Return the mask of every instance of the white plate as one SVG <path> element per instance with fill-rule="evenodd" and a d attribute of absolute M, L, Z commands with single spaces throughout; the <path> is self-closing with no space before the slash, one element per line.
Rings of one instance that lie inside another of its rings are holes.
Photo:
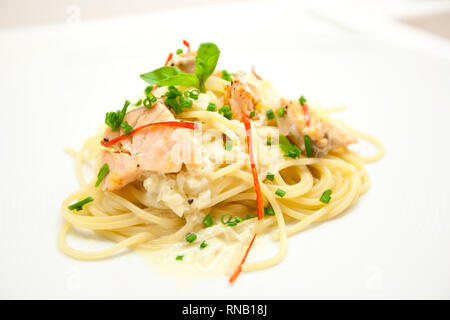
<path fill-rule="evenodd" d="M 251 3 L 205 7 L 79 24 L 0 32 L 0 83 L 2 110 L 0 212 L 0 298 L 146 298 L 150 299 L 213 298 L 285 299 L 304 298 L 450 298 L 450 206 L 448 200 L 449 162 L 450 60 L 429 57 L 337 29 L 293 8 L 263 3 L 256 5 Z M 107 111 L 120 107 L 125 99 L 131 99 L 146 86 L 138 75 L 162 64 L 168 52 L 180 48 L 182 39 L 189 39 L 195 48 L 200 41 L 215 41 L 222 51 L 218 67 L 230 70 L 249 70 L 252 64 L 263 77 L 273 80 L 284 95 L 295 98 L 304 93 L 310 101 L 332 106 L 346 103 L 348 110 L 339 116 L 352 125 L 376 136 L 385 143 L 387 152 L 384 160 L 367 166 L 372 182 L 371 188 L 346 214 L 334 220 L 314 227 L 289 239 L 287 256 L 281 265 L 259 272 L 243 274 L 232 287 L 224 277 L 191 281 L 186 284 L 153 268 L 138 255 L 130 253 L 99 262 L 80 262 L 64 256 L 56 247 L 56 235 L 63 221 L 59 209 L 62 199 L 77 187 L 73 160 L 63 152 L 64 146 L 79 147 L 81 141 L 95 132 Z"/>

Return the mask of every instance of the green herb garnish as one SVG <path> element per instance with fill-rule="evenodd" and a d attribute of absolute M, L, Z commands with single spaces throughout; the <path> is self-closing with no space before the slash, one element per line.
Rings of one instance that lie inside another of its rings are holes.
<path fill-rule="evenodd" d="M 226 214 L 222 216 L 221 219 L 222 224 L 224 224 L 230 227 L 232 227 L 237 225 L 245 220 L 253 218 L 253 216 L 247 216 L 245 219 L 237 216 L 234 217 L 234 221 L 231 214 Z"/>
<path fill-rule="evenodd" d="M 104 178 L 108 175 L 110 170 L 109 171 L 109 166 L 106 162 L 101 168 L 98 173 L 97 177 L 97 181 L 96 182 L 95 187 L 98 187 Z"/>
<path fill-rule="evenodd" d="M 205 241 L 207 240 L 203 240 L 201 244 L 200 245 L 200 249 L 203 249 L 207 247 L 208 245 L 209 244 Z"/>
<path fill-rule="evenodd" d="M 274 216 L 275 214 L 274 210 L 273 210 L 272 206 L 269 205 L 269 206 L 264 207 L 264 215 L 267 216 Z"/>
<path fill-rule="evenodd" d="M 274 180 L 274 174 L 273 174 L 269 172 L 267 172 L 266 177 L 266 179 L 273 182 Z"/>
<path fill-rule="evenodd" d="M 180 48 L 176 50 L 176 54 L 178 55 L 183 53 L 183 50 Z"/>
<path fill-rule="evenodd" d="M 128 134 L 133 131 L 133 127 L 131 127 L 127 121 L 126 121 L 122 123 L 121 126 L 125 134 Z"/>
<path fill-rule="evenodd" d="M 215 112 L 217 108 L 217 106 L 213 103 L 210 102 L 208 105 L 206 110 L 208 111 Z"/>
<path fill-rule="evenodd" d="M 211 215 L 208 214 L 203 220 L 203 223 L 205 227 L 210 227 L 213 223 L 213 217 L 212 219 Z"/>
<path fill-rule="evenodd" d="M 199 87 L 199 81 L 197 77 L 193 74 L 185 73 L 178 68 L 173 66 L 165 66 L 147 73 L 139 75 L 143 80 L 152 85 L 165 86 L 178 85 Z"/>
<path fill-rule="evenodd" d="M 311 142 L 311 138 L 307 135 L 305 135 L 304 138 L 305 147 L 306 153 L 308 157 L 312 157 L 313 155 L 313 151 Z"/>
<path fill-rule="evenodd" d="M 192 100 L 187 99 L 183 97 L 183 95 L 177 88 L 173 86 L 169 86 L 169 91 L 165 93 L 166 100 L 164 102 L 167 106 L 171 107 L 172 110 L 177 114 L 181 113 L 183 108 L 191 108 L 193 103 Z"/>
<path fill-rule="evenodd" d="M 285 157 L 297 158 L 300 156 L 301 150 L 295 145 L 291 144 L 287 137 L 280 135 L 279 138 L 280 143 L 279 145 L 284 154 Z"/>
<path fill-rule="evenodd" d="M 74 210 L 78 211 L 82 210 L 82 207 L 86 204 L 93 201 L 94 199 L 92 197 L 88 197 L 84 199 L 69 206 L 68 205 L 69 210 Z"/>
<path fill-rule="evenodd" d="M 197 238 L 197 235 L 194 233 L 190 233 L 186 235 L 185 240 L 190 243 L 194 242 Z"/>
<path fill-rule="evenodd" d="M 214 71 L 216 67 L 220 54 L 220 51 L 214 43 L 201 43 L 197 52 L 196 61 L 196 65 L 194 74 L 189 74 L 182 71 L 178 68 L 173 66 L 165 66 L 144 74 L 141 74 L 140 77 L 149 84 L 161 86 L 179 85 L 186 86 L 193 86 L 198 88 L 201 92 L 205 92 L 205 82 Z"/>
<path fill-rule="evenodd" d="M 188 97 L 193 99 L 194 100 L 198 100 L 198 99 L 200 92 L 198 89 L 194 89 L 189 91 L 189 90 L 184 91 L 183 95 L 188 98 Z"/>
<path fill-rule="evenodd" d="M 255 115 L 256 114 L 255 111 L 251 111 L 249 115 L 250 118 L 253 118 Z"/>
<path fill-rule="evenodd" d="M 227 72 L 227 70 L 222 70 L 221 77 L 224 80 L 228 81 L 232 81 L 232 77 L 230 73 Z"/>
<path fill-rule="evenodd" d="M 230 120 L 231 120 L 231 119 L 233 115 L 233 114 L 229 106 L 228 105 L 224 105 L 223 107 L 218 110 L 219 114 L 221 114 L 226 118 Z"/>
<path fill-rule="evenodd" d="M 114 131 L 118 130 L 125 116 L 127 109 L 130 104 L 130 103 L 127 99 L 122 110 L 118 110 L 115 112 L 107 112 L 105 118 L 105 124 L 111 127 L 112 131 Z"/>
<path fill-rule="evenodd" d="M 222 224 L 226 224 L 230 222 L 232 219 L 232 215 L 230 214 L 224 214 L 226 215 L 222 215 L 221 220 Z M 228 220 L 225 220 L 226 219 Z"/>
<path fill-rule="evenodd" d="M 273 110 L 269 109 L 270 110 L 266 111 L 266 115 L 268 120 L 271 120 L 275 118 L 275 116 Z"/>
<path fill-rule="evenodd" d="M 332 190 L 330 189 L 326 189 L 328 190 L 324 191 L 320 199 L 320 202 L 327 204 L 328 204 L 331 198 L 331 196 Z"/>
<path fill-rule="evenodd" d="M 152 85 L 148 86 L 147 86 L 144 91 L 144 92 L 146 96 L 151 93 L 154 88 L 154 86 Z"/>
<path fill-rule="evenodd" d="M 178 255 L 176 258 L 176 260 L 182 261 L 184 257 L 184 255 Z"/>
<path fill-rule="evenodd" d="M 197 52 L 196 61 L 195 74 L 199 81 L 199 88 L 201 92 L 205 92 L 205 83 L 209 76 L 214 72 L 220 55 L 220 51 L 217 46 L 213 43 L 202 43 L 199 47 Z"/>
<path fill-rule="evenodd" d="M 284 117 L 285 111 L 285 107 L 283 106 L 281 107 L 280 108 L 277 113 L 278 117 Z"/>
<path fill-rule="evenodd" d="M 299 103 L 301 104 L 302 107 L 307 101 L 306 99 L 302 94 L 299 99 Z"/>
<path fill-rule="evenodd" d="M 279 196 L 280 197 L 285 197 L 283 196 L 287 193 L 286 192 L 278 188 L 275 192 L 275 194 Z"/>

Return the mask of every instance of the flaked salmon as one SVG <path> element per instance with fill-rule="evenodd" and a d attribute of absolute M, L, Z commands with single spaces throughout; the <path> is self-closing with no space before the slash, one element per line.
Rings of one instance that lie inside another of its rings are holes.
<path fill-rule="evenodd" d="M 309 109 L 309 115 L 310 123 L 308 124 L 303 110 L 299 102 L 295 100 L 290 100 L 282 98 L 280 102 L 282 107 L 283 105 L 286 110 L 284 117 L 275 117 L 281 134 L 286 135 L 303 150 L 305 150 L 304 140 L 304 136 L 308 135 L 311 139 L 314 155 L 318 157 L 326 155 L 331 150 L 347 146 L 357 142 L 357 139 L 347 131 L 312 109 Z"/>
<path fill-rule="evenodd" d="M 248 115 L 252 111 L 254 110 L 255 106 L 260 100 L 255 86 L 244 78 L 242 74 L 236 73 L 233 78 L 232 82 L 226 86 L 226 92 L 224 102 L 227 105 L 229 105 L 233 113 L 233 119 L 242 120 L 242 112 L 244 112 Z"/>
<path fill-rule="evenodd" d="M 150 172 L 173 173 L 179 172 L 184 164 L 190 167 L 195 166 L 195 153 L 197 149 L 197 145 L 190 130 L 182 128 L 160 127 L 149 127 L 113 145 L 111 148 L 102 150 L 99 165 L 108 164 L 110 172 L 102 182 L 101 186 L 103 190 L 110 191 L 118 189 Z M 140 107 L 128 112 L 123 119 L 134 128 L 140 127 L 149 123 L 173 121 L 175 120 L 174 116 L 162 102 L 158 101 L 151 109 Z M 104 133 L 104 140 L 108 141 L 124 134 L 122 129 L 113 132 L 109 126 Z"/>

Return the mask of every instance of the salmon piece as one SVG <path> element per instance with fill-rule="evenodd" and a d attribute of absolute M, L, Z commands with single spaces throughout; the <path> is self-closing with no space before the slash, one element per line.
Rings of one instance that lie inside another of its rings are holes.
<path fill-rule="evenodd" d="M 281 105 L 286 107 L 286 112 L 284 117 L 275 117 L 281 134 L 289 136 L 294 143 L 303 150 L 305 150 L 304 140 L 304 136 L 308 135 L 311 139 L 314 156 L 320 157 L 325 155 L 331 150 L 347 146 L 357 142 L 356 138 L 345 130 L 330 120 L 321 115 L 316 111 L 309 108 L 310 126 L 307 125 L 304 112 L 299 102 L 295 100 L 290 100 L 282 98 Z"/>
<path fill-rule="evenodd" d="M 198 149 L 193 137 L 191 130 L 183 128 L 159 127 L 149 127 L 113 145 L 111 150 L 102 150 L 99 165 L 103 166 L 104 162 L 109 164 L 110 172 L 102 182 L 101 186 L 103 190 L 110 191 L 119 189 L 131 182 L 135 181 L 149 172 L 174 173 L 179 172 L 182 168 L 183 162 L 189 168 L 195 167 L 195 153 Z M 175 121 L 174 116 L 162 102 L 158 102 L 150 109 L 143 107 L 137 108 L 127 113 L 124 118 L 133 128 L 136 128 L 151 123 L 158 122 Z M 105 129 L 104 139 L 110 140 L 124 134 L 122 129 L 113 132 L 109 127 Z"/>
<path fill-rule="evenodd" d="M 100 164 L 108 163 L 110 170 L 110 172 L 104 180 L 102 181 L 101 186 L 103 190 L 108 191 L 120 188 L 120 186 L 124 186 L 136 180 L 139 176 L 139 172 L 136 160 L 130 155 L 126 153 L 117 153 L 102 151 L 100 159 Z"/>
<path fill-rule="evenodd" d="M 233 113 L 232 119 L 242 120 L 242 112 L 248 114 L 255 109 L 255 106 L 260 100 L 255 86 L 247 81 L 245 79 L 241 74 L 237 73 L 233 76 L 233 80 L 230 84 L 226 86 L 226 91 L 224 101 L 225 105 L 229 105 Z"/>
<path fill-rule="evenodd" d="M 197 51 L 189 51 L 191 52 L 183 53 L 178 55 L 174 55 L 170 61 L 169 61 L 168 65 L 177 67 L 184 72 L 193 74 L 195 72 Z"/>

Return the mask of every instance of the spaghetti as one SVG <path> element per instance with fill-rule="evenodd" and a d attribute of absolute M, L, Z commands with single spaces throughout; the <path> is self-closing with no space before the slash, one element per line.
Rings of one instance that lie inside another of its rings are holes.
<path fill-rule="evenodd" d="M 318 222 L 329 220 L 345 212 L 369 188 L 369 180 L 364 164 L 381 158 L 384 152 L 382 143 L 368 135 L 341 124 L 349 132 L 375 145 L 379 151 L 374 155 L 367 157 L 358 155 L 345 147 L 331 149 L 323 156 L 306 157 L 304 152 L 298 157 L 287 157 L 280 148 L 280 121 L 265 116 L 265 111 L 279 106 L 279 99 L 270 83 L 253 74 L 241 75 L 251 89 L 258 94 L 259 100 L 255 105 L 256 117 L 248 120 L 251 125 L 249 136 L 252 145 L 246 145 L 247 129 L 242 121 L 210 110 L 211 103 L 221 108 L 225 105 L 231 84 L 220 77 L 221 72 L 216 72 L 206 80 L 205 92 L 200 94 L 189 109 L 175 115 L 176 121 L 199 124 L 193 131 L 198 131 L 201 156 L 200 163 L 192 168 L 185 166 L 178 172 L 172 173 L 150 172 L 117 190 L 106 190 L 95 186 L 96 176 L 88 182 L 82 168 L 87 165 L 94 169 L 102 165 L 99 161 L 102 152 L 108 152 L 102 144 L 104 128 L 96 135 L 87 140 L 79 151 L 67 150 L 76 158 L 76 173 L 80 187 L 63 201 L 61 208 L 65 222 L 58 235 L 58 245 L 66 255 L 83 260 L 96 260 L 110 257 L 126 249 L 140 248 L 151 251 L 160 251 L 175 246 L 179 252 L 197 247 L 203 241 L 211 244 L 200 252 L 211 261 L 217 258 L 214 242 L 238 245 L 233 258 L 228 261 L 229 267 L 227 273 L 234 280 L 240 272 L 242 263 L 242 271 L 252 271 L 274 266 L 282 261 L 287 251 L 287 238 Z M 72 227 L 88 229 L 113 242 L 112 246 L 99 251 L 83 251 L 72 248 L 66 243 L 66 238 Z M 270 235 L 274 241 L 279 241 L 278 253 L 268 259 L 243 263 L 248 255 L 249 245 L 257 246 L 260 235 Z M 257 197 L 255 190 L 255 175 L 258 182 L 266 216 L 258 220 Z M 95 200 L 83 206 L 80 211 L 69 210 L 69 204 L 91 196 Z M 169 92 L 167 86 L 160 86 L 151 92 L 160 100 Z M 327 118 L 328 111 L 309 103 L 309 110 L 316 110 Z M 321 196 L 327 190 L 333 190 L 328 204 L 321 201 Z M 225 215 L 235 216 L 235 220 L 224 223 L 221 218 Z M 196 240 L 192 242 L 185 241 L 186 234 L 196 234 Z M 226 136 L 232 148 L 228 149 L 223 145 L 222 136 Z M 180 92 L 192 90 L 193 86 L 177 86 Z M 177 208 L 174 199 L 183 199 Z M 253 148 L 254 157 L 248 154 Z M 205 226 L 205 217 L 209 217 Z"/>

